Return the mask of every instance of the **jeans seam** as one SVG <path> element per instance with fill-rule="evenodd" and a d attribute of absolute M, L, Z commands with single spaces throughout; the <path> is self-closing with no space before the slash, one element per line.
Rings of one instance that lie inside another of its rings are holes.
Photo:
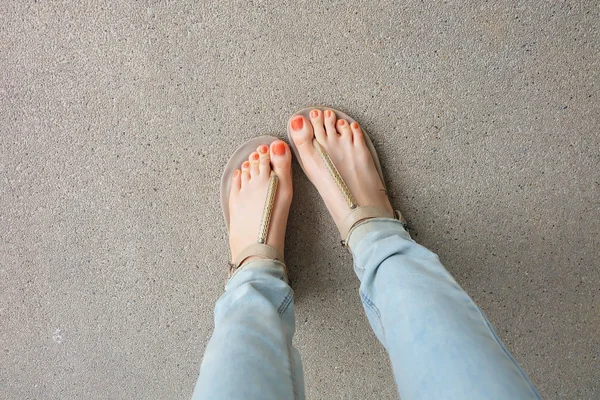
<path fill-rule="evenodd" d="M 290 372 L 291 376 L 292 386 L 294 397 L 294 399 L 298 399 L 297 384 L 296 384 L 294 368 L 294 364 L 290 348 L 290 346 L 287 346 L 288 356 L 288 360 L 290 367 Z"/>
<path fill-rule="evenodd" d="M 512 362 L 519 372 L 521 376 L 528 385 L 530 390 L 534 394 L 536 398 L 541 400 L 541 398 L 535 387 L 528 377 L 519 365 L 514 358 L 508 351 L 502 342 L 499 338 L 485 315 L 481 309 L 477 305 L 477 309 L 482 317 L 485 323 L 492 335 L 496 342 L 500 347 L 505 354 Z"/>
<path fill-rule="evenodd" d="M 298 399 L 297 384 L 295 378 L 294 365 L 294 361 L 291 352 L 290 346 L 288 344 L 287 349 L 288 359 L 290 376 L 292 383 L 292 388 L 294 396 L 294 399 Z M 293 298 L 293 290 L 290 289 L 287 294 L 282 301 L 277 311 L 281 317 L 291 302 Z"/>
<path fill-rule="evenodd" d="M 381 319 L 381 315 L 378 309 L 374 303 L 375 302 L 371 301 L 369 297 L 362 291 L 360 293 L 361 297 L 363 300 L 369 307 L 373 312 L 375 312 L 379 319 Z"/>
<path fill-rule="evenodd" d="M 293 297 L 293 292 L 290 288 L 290 290 L 281 303 L 277 310 L 280 317 L 287 308 L 291 301 Z"/>
<path fill-rule="evenodd" d="M 361 299 L 363 300 L 363 304 L 373 311 L 377 316 L 377 318 L 382 337 L 379 339 L 387 351 L 385 336 L 386 338 L 385 329 L 381 320 L 381 314 L 379 310 L 372 300 L 361 290 L 360 293 Z M 372 327 L 375 332 L 375 327 L 372 325 Z"/>

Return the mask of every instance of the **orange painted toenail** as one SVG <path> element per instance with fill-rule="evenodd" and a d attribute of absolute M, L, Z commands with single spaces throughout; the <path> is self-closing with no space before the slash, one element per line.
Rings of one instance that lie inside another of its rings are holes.
<path fill-rule="evenodd" d="M 356 122 L 354 122 L 351 124 L 352 128 L 357 129 L 358 129 L 358 123 Z"/>
<path fill-rule="evenodd" d="M 235 170 L 233 175 L 234 177 L 238 177 L 240 173 L 240 170 Z"/>
<path fill-rule="evenodd" d="M 291 128 L 296 131 L 302 129 L 303 127 L 303 118 L 300 116 L 298 116 L 291 120 Z"/>
<path fill-rule="evenodd" d="M 252 160 L 256 160 L 255 161 L 259 159 L 259 154 L 255 152 L 254 154 L 253 152 L 251 156 Z"/>
<path fill-rule="evenodd" d="M 339 120 L 338 123 L 340 126 L 344 126 L 346 122 L 345 120 Z"/>
<path fill-rule="evenodd" d="M 259 151 L 260 153 L 265 154 L 266 154 L 268 150 L 268 146 L 264 145 L 262 145 L 261 147 L 260 145 Z"/>
<path fill-rule="evenodd" d="M 326 110 L 325 112 L 325 116 L 327 117 L 331 117 L 332 114 L 330 110 Z"/>
<path fill-rule="evenodd" d="M 242 165 L 242 168 L 248 168 L 250 167 L 250 163 L 249 161 L 245 161 Z"/>
<path fill-rule="evenodd" d="M 312 110 L 311 113 L 311 117 L 313 118 L 317 118 L 319 115 L 319 111 L 317 110 Z"/>
<path fill-rule="evenodd" d="M 284 142 L 280 141 L 279 141 L 272 143 L 272 150 L 275 155 L 284 155 L 286 151 L 285 145 Z"/>

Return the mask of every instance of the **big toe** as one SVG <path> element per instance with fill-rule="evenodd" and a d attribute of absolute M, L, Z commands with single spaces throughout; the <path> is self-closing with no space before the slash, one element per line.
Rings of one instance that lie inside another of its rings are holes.
<path fill-rule="evenodd" d="M 270 150 L 270 154 L 271 164 L 276 174 L 280 176 L 280 173 L 286 174 L 290 172 L 291 168 L 291 152 L 288 146 L 283 140 L 277 140 L 271 143 Z"/>
<path fill-rule="evenodd" d="M 289 122 L 290 132 L 291 138 L 297 147 L 301 147 L 307 144 L 312 144 L 314 137 L 313 129 L 311 124 L 304 116 L 300 115 L 296 115 L 291 118 Z"/>
<path fill-rule="evenodd" d="M 302 160 L 314 159 L 318 158 L 313 142 L 315 137 L 312 124 L 302 115 L 294 115 L 289 122 L 289 127 L 290 137 L 296 147 L 298 152 L 297 156 Z M 303 161 L 302 162 L 305 168 L 311 168 L 312 163 L 307 163 Z"/>
<path fill-rule="evenodd" d="M 280 140 L 275 140 L 270 147 L 270 157 L 273 170 L 280 179 L 281 184 L 286 187 L 291 187 L 291 161 L 292 157 L 291 152 L 287 144 Z"/>

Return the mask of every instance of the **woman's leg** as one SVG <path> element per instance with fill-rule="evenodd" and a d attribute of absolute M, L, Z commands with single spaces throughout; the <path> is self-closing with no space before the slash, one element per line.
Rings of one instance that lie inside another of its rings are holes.
<path fill-rule="evenodd" d="M 273 171 L 278 179 L 266 240 L 267 244 L 283 255 L 286 226 L 292 196 L 291 155 L 289 147 L 279 139 L 270 145 L 259 146 L 231 177 L 231 189 L 229 199 L 229 228 L 231 252 L 234 262 L 243 264 L 232 276 L 215 308 L 215 329 L 205 351 L 193 399 L 304 399 L 304 387 L 302 369 L 299 354 L 292 344 L 295 327 L 293 301 L 293 292 L 286 282 L 284 265 L 278 261 L 268 260 L 254 256 L 247 258 L 241 255 L 248 246 L 256 243 L 260 227 L 263 226 L 263 215 Z"/>
<path fill-rule="evenodd" d="M 385 218 L 369 220 L 355 228 L 347 241 L 354 254 L 356 271 L 361 281 L 361 297 L 370 322 L 379 339 L 389 352 L 399 392 L 403 400 L 424 399 L 516 399 L 539 398 L 534 388 L 496 336 L 482 312 L 442 266 L 435 254 L 412 241 L 399 221 Z M 318 190 L 338 227 L 342 227 L 350 212 L 347 200 L 313 144 L 315 138 L 328 155 L 359 207 L 373 207 L 393 215 L 393 211 L 360 126 L 355 122 L 338 119 L 333 110 L 317 110 L 310 111 L 310 119 L 298 114 L 289 120 L 289 131 L 308 177 Z"/>
<path fill-rule="evenodd" d="M 350 235 L 349 244 L 354 256 L 355 271 L 361 281 L 360 294 L 368 318 L 375 333 L 388 352 L 402 400 L 441 398 L 453 399 L 540 399 L 534 387 L 498 338 L 483 313 L 443 266 L 435 254 L 414 242 L 399 222 L 391 219 L 379 219 L 366 222 L 356 228 Z"/>
<path fill-rule="evenodd" d="M 285 273 L 283 265 L 277 261 L 265 260 L 256 260 L 245 264 L 232 278 L 227 284 L 225 292 L 218 301 L 215 308 L 215 329 L 204 354 L 199 376 L 194 393 L 193 399 L 304 399 L 304 386 L 301 362 L 299 352 L 291 345 L 295 329 L 295 322 L 292 290 L 285 281 Z"/>

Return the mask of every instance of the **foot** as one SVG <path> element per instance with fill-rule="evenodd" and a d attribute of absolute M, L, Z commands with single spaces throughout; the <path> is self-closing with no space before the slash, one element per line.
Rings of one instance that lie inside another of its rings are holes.
<path fill-rule="evenodd" d="M 338 170 L 359 206 L 374 206 L 390 212 L 390 217 L 394 217 L 394 211 L 390 203 L 370 152 L 366 144 L 362 130 L 357 122 L 350 123 L 343 119 L 337 119 L 335 112 L 331 110 L 321 110 L 315 109 L 310 112 L 310 120 L 300 115 L 293 116 L 289 122 L 291 130 L 291 137 L 297 148 L 303 163 L 304 169 L 308 177 L 318 190 L 335 222 L 338 227 L 350 211 L 349 207 L 312 143 L 315 137 L 327 153 Z"/>
<path fill-rule="evenodd" d="M 272 169 L 279 178 L 266 244 L 275 248 L 282 256 L 284 252 L 284 244 L 287 221 L 293 193 L 291 170 L 291 153 L 287 144 L 279 139 L 269 146 L 265 145 L 259 146 L 240 167 L 240 169 L 235 170 L 232 177 L 229 201 L 230 221 L 230 248 L 234 263 L 241 261 L 246 262 L 260 257 L 251 256 L 245 260 L 237 260 L 236 256 L 246 247 L 257 242 L 261 220 L 266 200 L 266 195 Z"/>

